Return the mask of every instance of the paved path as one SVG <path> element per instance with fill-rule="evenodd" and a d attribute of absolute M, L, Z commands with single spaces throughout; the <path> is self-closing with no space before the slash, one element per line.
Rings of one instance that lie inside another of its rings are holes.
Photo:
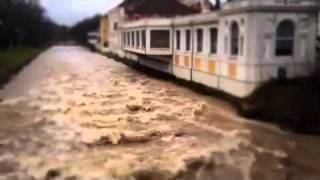
<path fill-rule="evenodd" d="M 0 179 L 63 179 L 67 180 L 76 179 L 93 180 L 111 179 L 164 180 L 168 179 L 195 180 L 271 180 L 278 179 L 282 180 L 304 179 L 313 180 L 320 179 L 320 138 L 315 137 L 295 135 L 283 132 L 272 126 L 258 123 L 238 117 L 228 104 L 212 97 L 203 96 L 169 82 L 154 79 L 131 69 L 113 60 L 77 47 L 54 47 L 40 55 L 32 64 L 27 67 L 0 92 L 0 96 L 3 100 L 0 104 Z"/>

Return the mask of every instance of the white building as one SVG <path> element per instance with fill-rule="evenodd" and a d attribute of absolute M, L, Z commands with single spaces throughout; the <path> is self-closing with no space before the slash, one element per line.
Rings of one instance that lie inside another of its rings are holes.
<path fill-rule="evenodd" d="M 96 46 L 98 43 L 99 45 L 100 33 L 99 31 L 91 31 L 93 32 L 88 32 L 87 36 L 88 42 L 90 45 Z"/>
<path fill-rule="evenodd" d="M 192 15 L 169 17 L 153 17 L 130 21 L 126 20 L 125 13 L 121 8 L 111 11 L 109 15 L 112 24 L 111 28 L 112 38 L 109 51 L 133 60 L 141 64 L 173 75 L 180 78 L 198 83 L 241 97 L 246 96 L 262 83 L 270 79 L 281 76 L 292 77 L 303 76 L 312 72 L 315 65 L 316 41 L 318 22 L 318 15 L 320 4 L 319 0 L 233 0 L 224 4 L 220 10 L 208 13 L 201 13 Z"/>

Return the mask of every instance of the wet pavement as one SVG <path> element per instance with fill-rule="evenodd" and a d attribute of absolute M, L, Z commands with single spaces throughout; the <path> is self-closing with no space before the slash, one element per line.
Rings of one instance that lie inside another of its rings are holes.
<path fill-rule="evenodd" d="M 1 102 L 0 107 L 0 180 L 14 179 L 23 180 L 33 179 L 92 180 L 120 179 L 129 180 L 273 180 L 316 180 L 320 179 L 320 138 L 316 137 L 292 134 L 282 131 L 271 125 L 260 123 L 239 117 L 231 106 L 222 100 L 198 94 L 175 84 L 150 77 L 113 60 L 78 47 L 54 47 L 43 53 L 10 82 L 0 93 Z"/>

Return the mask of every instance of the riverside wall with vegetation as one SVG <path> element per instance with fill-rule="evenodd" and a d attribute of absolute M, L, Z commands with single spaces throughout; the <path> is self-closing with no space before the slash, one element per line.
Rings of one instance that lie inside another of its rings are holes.
<path fill-rule="evenodd" d="M 0 87 L 9 80 L 12 75 L 16 73 L 33 59 L 44 49 L 54 44 L 62 39 L 65 35 L 67 28 L 56 24 L 46 16 L 45 11 L 40 4 L 30 3 L 24 0 L 1 0 L 0 7 Z"/>
<path fill-rule="evenodd" d="M 41 52 L 40 48 L 25 47 L 21 47 L 19 48 L 15 48 L 4 51 L 0 51 L 0 87 L 10 79 L 10 77 L 16 73 L 33 59 Z"/>
<path fill-rule="evenodd" d="M 87 45 L 87 32 L 95 31 L 99 28 L 100 16 L 95 16 L 84 20 L 71 27 L 70 28 L 62 25 L 58 25 L 47 16 L 44 8 L 40 4 L 30 3 L 24 0 L 1 0 L 0 7 L 0 87 L 9 80 L 11 76 L 19 71 L 23 66 L 27 64 L 40 53 L 41 50 L 56 44 L 65 44 L 65 42 L 75 42 L 81 45 Z"/>

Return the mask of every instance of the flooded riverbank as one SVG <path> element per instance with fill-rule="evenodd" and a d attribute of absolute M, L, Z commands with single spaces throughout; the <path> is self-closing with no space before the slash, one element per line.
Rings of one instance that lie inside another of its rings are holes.
<path fill-rule="evenodd" d="M 221 100 L 201 95 L 171 83 L 152 78 L 135 71 L 120 63 L 77 47 L 55 47 L 44 53 L 29 66 L 1 92 L 0 96 L 3 100 L 0 105 L 0 120 L 2 124 L 0 136 L 0 179 L 93 179 L 135 179 L 139 180 L 150 179 L 197 179 L 201 180 L 210 179 L 232 180 L 269 179 L 316 179 L 320 177 L 320 157 L 320 138 L 286 133 L 270 125 L 255 123 L 237 116 L 232 107 Z"/>

